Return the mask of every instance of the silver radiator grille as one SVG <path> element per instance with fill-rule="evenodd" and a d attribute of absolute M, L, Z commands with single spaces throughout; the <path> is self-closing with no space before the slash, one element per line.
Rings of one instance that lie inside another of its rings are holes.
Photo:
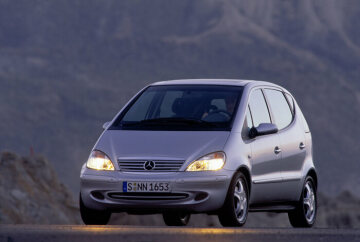
<path fill-rule="evenodd" d="M 126 160 L 118 159 L 118 163 L 121 171 L 136 172 L 174 172 L 179 170 L 185 161 L 181 160 Z"/>

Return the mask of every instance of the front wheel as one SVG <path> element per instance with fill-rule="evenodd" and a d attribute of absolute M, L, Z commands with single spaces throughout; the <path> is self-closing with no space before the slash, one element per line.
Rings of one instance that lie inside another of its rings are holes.
<path fill-rule="evenodd" d="M 317 199 L 316 188 L 313 179 L 310 177 L 306 177 L 301 197 L 297 205 L 295 210 L 289 212 L 288 215 L 290 223 L 294 227 L 312 227 L 315 223 L 317 211 Z"/>
<path fill-rule="evenodd" d="M 80 211 L 81 217 L 85 225 L 106 225 L 109 221 L 111 216 L 111 212 L 107 211 L 100 211 L 91 209 L 86 207 L 84 204 L 80 195 L 79 201 L 80 205 Z"/>
<path fill-rule="evenodd" d="M 249 203 L 249 191 L 247 182 L 245 176 L 240 172 L 235 174 L 230 185 L 226 199 L 222 209 L 218 215 L 219 220 L 221 224 L 225 227 L 239 227 L 244 225 L 246 221 L 248 213 Z"/>
<path fill-rule="evenodd" d="M 164 214 L 163 212 L 163 217 L 164 221 L 167 226 L 186 226 L 188 223 L 190 219 L 191 214 L 184 212 L 165 212 Z"/>

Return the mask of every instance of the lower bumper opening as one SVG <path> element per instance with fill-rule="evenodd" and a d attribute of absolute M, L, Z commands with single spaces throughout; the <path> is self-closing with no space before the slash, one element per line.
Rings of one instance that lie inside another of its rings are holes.
<path fill-rule="evenodd" d="M 189 195 L 185 193 L 128 193 L 112 192 L 107 194 L 107 196 L 113 199 L 130 200 L 178 200 L 185 199 L 189 197 Z"/>

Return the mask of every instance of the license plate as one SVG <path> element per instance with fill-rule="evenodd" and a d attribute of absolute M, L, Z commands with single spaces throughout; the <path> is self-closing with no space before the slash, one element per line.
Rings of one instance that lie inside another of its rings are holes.
<path fill-rule="evenodd" d="M 170 183 L 166 182 L 136 182 L 124 181 L 123 184 L 123 192 L 170 192 Z"/>

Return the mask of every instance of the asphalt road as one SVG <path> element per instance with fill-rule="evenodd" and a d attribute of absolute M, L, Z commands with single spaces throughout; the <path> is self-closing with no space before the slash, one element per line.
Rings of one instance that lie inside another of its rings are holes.
<path fill-rule="evenodd" d="M 200 242 L 204 241 L 208 242 L 217 241 L 225 242 L 230 241 L 244 241 L 248 242 L 257 241 L 268 241 L 272 242 L 279 241 L 293 242 L 320 241 L 328 242 L 339 241 L 343 242 L 352 241 L 360 242 L 360 230 L 314 229 L 262 229 L 220 228 L 202 228 L 176 227 L 172 228 L 166 227 L 145 227 L 123 226 L 77 226 L 47 225 L 0 225 L 0 242 L 35 241 L 33 242 L 52 241 L 84 241 L 89 242 L 94 241 L 99 242 L 112 241 L 110 242 L 121 241 L 127 242 L 136 241 L 164 241 L 175 242 L 179 241 L 184 242 L 193 241 Z"/>

